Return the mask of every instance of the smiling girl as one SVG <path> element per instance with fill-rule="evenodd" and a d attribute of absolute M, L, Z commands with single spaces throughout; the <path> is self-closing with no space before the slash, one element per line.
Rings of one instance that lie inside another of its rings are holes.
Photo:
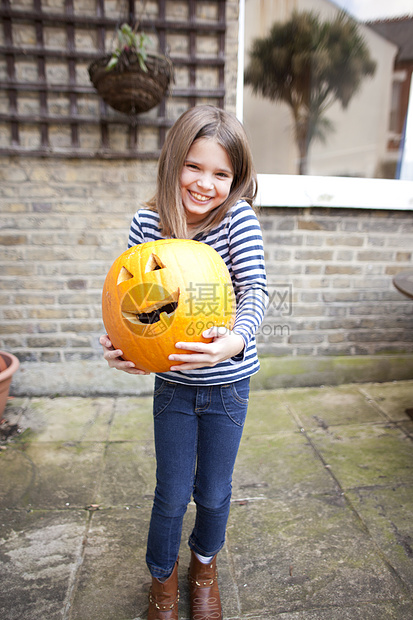
<path fill-rule="evenodd" d="M 169 356 L 171 364 L 169 372 L 156 374 L 153 405 L 157 480 L 148 537 L 146 560 L 152 579 L 149 600 L 148 620 L 178 620 L 178 557 L 183 519 L 192 494 L 196 507 L 196 520 L 188 542 L 191 549 L 189 574 L 191 618 L 198 620 L 223 617 L 217 578 L 216 557 L 223 546 L 230 507 L 233 470 L 247 411 L 250 378 L 259 368 L 254 334 L 262 322 L 268 298 L 261 229 L 252 205 L 257 189 L 250 148 L 242 125 L 231 114 L 211 106 L 199 106 L 189 110 L 180 117 L 169 132 L 159 159 L 156 195 L 134 215 L 130 230 L 129 246 L 164 238 L 190 238 L 210 245 L 220 254 L 229 269 L 237 302 L 236 319 L 232 330 L 213 327 L 202 334 L 212 342 L 204 343 L 177 342 L 175 346 L 177 351 Z M 109 366 L 133 374 L 147 374 L 131 362 L 123 359 L 121 349 L 114 350 L 106 334 L 100 340 Z M 179 353 L 180 348 L 192 353 Z"/>

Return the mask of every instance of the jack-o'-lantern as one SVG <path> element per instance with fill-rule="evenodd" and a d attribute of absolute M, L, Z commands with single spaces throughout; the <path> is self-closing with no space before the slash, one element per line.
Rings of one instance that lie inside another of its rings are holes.
<path fill-rule="evenodd" d="M 229 272 L 223 260 L 215 250 L 206 244 L 192 240 L 168 239 L 149 242 L 134 246 L 117 258 L 108 272 L 104 285 L 102 299 L 102 314 L 105 327 L 113 346 L 122 350 L 124 358 L 134 362 L 137 367 L 148 371 L 165 372 L 176 363 L 167 359 L 173 352 L 186 353 L 181 349 L 175 349 L 175 342 L 209 341 L 201 335 L 205 330 L 213 326 L 221 326 L 231 329 L 234 321 L 235 309 L 235 298 Z"/>

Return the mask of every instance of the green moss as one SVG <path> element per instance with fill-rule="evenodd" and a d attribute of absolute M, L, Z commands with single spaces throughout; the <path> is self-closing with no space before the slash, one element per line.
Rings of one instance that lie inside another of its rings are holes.
<path fill-rule="evenodd" d="M 252 389 L 276 389 L 284 387 L 298 387 L 328 385 L 337 385 L 346 383 L 377 382 L 400 380 L 407 380 L 413 378 L 413 355 L 378 355 L 374 356 L 298 357 L 260 357 L 261 369 L 259 373 L 252 378 Z"/>

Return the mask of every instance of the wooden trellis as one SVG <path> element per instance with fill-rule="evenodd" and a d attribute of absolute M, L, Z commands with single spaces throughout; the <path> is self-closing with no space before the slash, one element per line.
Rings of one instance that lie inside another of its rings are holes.
<path fill-rule="evenodd" d="M 76 0 L 62 0 L 62 10 L 51 10 L 42 5 L 42 0 L 32 0 L 32 8 L 25 2 L 2 0 L 0 15 L 3 26 L 3 39 L 0 46 L 0 62 L 3 66 L 0 79 L 0 154 L 13 155 L 116 159 L 121 158 L 149 159 L 158 157 L 167 130 L 183 110 L 200 102 L 210 102 L 220 107 L 224 106 L 225 31 L 225 0 L 179 0 L 180 7 L 186 5 L 185 17 L 179 19 L 168 14 L 175 0 L 157 0 L 157 16 L 142 16 L 141 27 L 147 33 L 156 33 L 160 52 L 169 54 L 176 72 L 184 72 L 186 80 L 171 85 L 169 94 L 156 109 L 143 115 L 131 116 L 112 111 L 100 98 L 86 76 L 88 64 L 107 50 L 107 41 L 111 39 L 121 16 L 107 16 L 105 12 L 105 0 L 96 0 L 94 12 L 78 11 Z M 199 52 L 197 39 L 209 36 L 214 43 L 212 53 Z M 135 0 L 127 0 L 128 13 L 125 20 L 134 25 L 139 7 L 135 8 Z M 45 38 L 51 29 L 61 35 L 64 45 L 50 44 Z M 96 43 L 87 49 L 76 42 L 83 36 L 89 36 Z M 198 17 L 200 7 L 203 3 L 208 5 L 213 18 Z M 168 43 L 168 37 L 186 42 L 184 52 Z M 210 71 L 215 72 L 216 77 L 211 84 L 205 85 Z M 64 79 L 53 79 L 53 71 L 57 67 Z M 198 78 L 206 71 L 201 86 Z"/>

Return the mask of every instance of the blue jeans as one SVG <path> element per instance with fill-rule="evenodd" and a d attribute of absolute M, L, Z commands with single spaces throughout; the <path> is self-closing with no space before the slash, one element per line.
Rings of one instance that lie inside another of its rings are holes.
<path fill-rule="evenodd" d="M 173 569 L 179 552 L 183 519 L 192 495 L 196 506 L 195 524 L 189 539 L 189 547 L 202 555 L 213 556 L 221 549 L 225 541 L 225 532 L 229 514 L 232 485 L 232 475 L 247 411 L 249 391 L 249 378 L 229 384 L 208 386 L 191 386 L 175 383 L 156 377 L 154 392 L 154 428 L 157 465 L 156 475 L 157 480 L 148 537 L 146 561 L 152 576 L 158 578 L 167 577 Z"/>

